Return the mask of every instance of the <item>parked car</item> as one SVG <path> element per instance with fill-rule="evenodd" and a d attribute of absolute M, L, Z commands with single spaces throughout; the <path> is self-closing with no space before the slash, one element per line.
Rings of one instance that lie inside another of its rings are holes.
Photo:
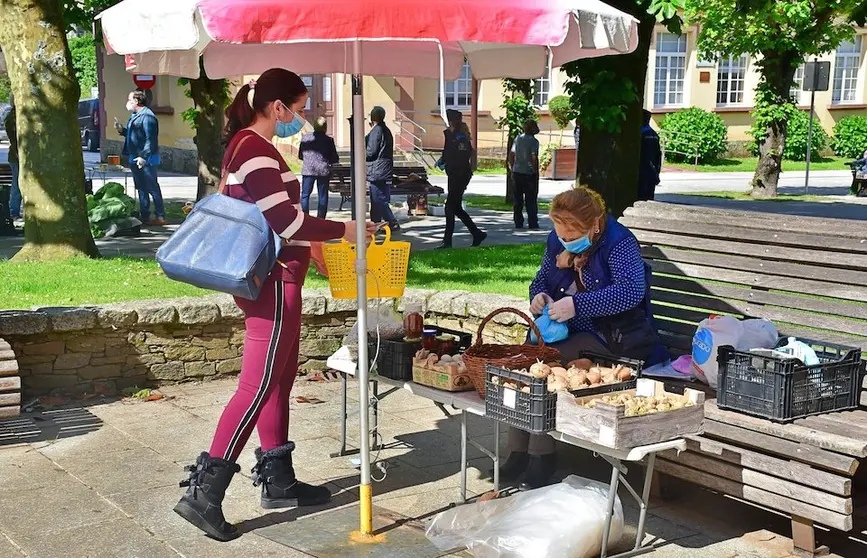
<path fill-rule="evenodd" d="M 9 140 L 8 135 L 5 129 L 5 119 L 8 113 L 11 109 L 11 106 L 5 103 L 0 103 L 0 142 L 8 142 Z"/>
<path fill-rule="evenodd" d="M 81 144 L 89 151 L 93 152 L 99 150 L 100 140 L 99 100 L 94 98 L 79 101 L 78 108 L 78 119 L 81 136 Z"/>

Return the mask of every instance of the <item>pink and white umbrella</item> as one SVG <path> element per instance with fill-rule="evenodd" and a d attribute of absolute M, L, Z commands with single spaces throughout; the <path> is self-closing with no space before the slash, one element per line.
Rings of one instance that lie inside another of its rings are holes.
<path fill-rule="evenodd" d="M 353 74 L 353 114 L 364 114 L 360 75 L 430 78 L 444 80 L 457 78 L 466 58 L 475 78 L 539 78 L 549 69 L 576 59 L 632 52 L 638 44 L 637 20 L 597 0 L 125 0 L 100 14 L 103 35 L 108 52 L 127 56 L 127 69 L 142 74 L 159 74 L 198 78 L 201 60 L 210 79 L 260 73 L 271 67 L 284 67 L 299 74 L 338 73 Z M 359 401 L 368 401 L 368 377 L 365 252 L 358 249 L 358 361 Z M 368 412 L 365 407 L 360 410 L 361 452 L 361 535 L 372 533 Z M 359 239 L 365 235 L 366 185 L 364 150 L 358 149 L 353 155 L 355 205 Z M 354 145 L 363 145 L 363 119 L 355 117 L 353 129 Z"/>

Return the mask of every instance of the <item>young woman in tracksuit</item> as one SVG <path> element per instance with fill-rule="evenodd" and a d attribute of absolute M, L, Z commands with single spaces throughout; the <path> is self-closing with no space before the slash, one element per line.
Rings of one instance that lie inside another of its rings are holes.
<path fill-rule="evenodd" d="M 244 313 L 246 330 L 241 371 L 237 390 L 222 414 L 209 451 L 201 453 L 195 464 L 189 467 L 190 477 L 180 485 L 190 487 L 175 508 L 176 512 L 209 535 L 220 540 L 230 540 L 238 535 L 236 528 L 225 521 L 221 505 L 226 490 L 234 474 L 241 469 L 236 462 L 255 425 L 262 445 L 255 450 L 257 463 L 252 472 L 255 486 L 261 485 L 261 504 L 265 509 L 324 504 L 332 496 L 326 487 L 308 485 L 296 479 L 292 463 L 293 442 L 288 439 L 289 395 L 297 373 L 301 322 L 301 291 L 311 260 L 322 270 L 321 241 L 343 238 L 356 243 L 355 222 L 344 223 L 307 216 L 300 208 L 300 183 L 270 140 L 275 136 L 286 137 L 299 133 L 303 125 L 302 113 L 309 94 L 300 77 L 285 69 L 271 69 L 262 74 L 257 82 L 243 86 L 227 111 L 227 148 L 223 166 L 227 177 L 225 194 L 257 205 L 274 231 L 283 238 L 283 247 L 278 261 L 255 301 L 236 298 L 236 302 Z M 226 246 L 227 256 L 233 247 Z"/>

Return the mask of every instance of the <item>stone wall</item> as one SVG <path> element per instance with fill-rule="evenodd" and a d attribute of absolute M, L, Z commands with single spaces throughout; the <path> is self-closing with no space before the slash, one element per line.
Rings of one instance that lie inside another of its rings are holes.
<path fill-rule="evenodd" d="M 9 342 L 18 360 L 25 397 L 54 393 L 111 393 L 134 387 L 141 387 L 237 374 L 240 369 L 244 334 L 243 315 L 230 297 L 222 294 L 200 298 L 136 302 L 72 308 L 40 308 L 30 311 L 12 310 L 0 311 L 0 336 Z M 331 299 L 325 291 L 309 290 L 303 296 L 303 323 L 299 362 L 303 371 L 325 369 L 325 359 L 341 346 L 341 342 L 356 320 L 356 302 Z M 475 332 L 484 316 L 505 305 L 526 309 L 526 301 L 495 295 L 472 294 L 460 291 L 443 292 L 408 290 L 404 299 L 381 301 L 385 309 L 402 311 L 406 302 L 420 303 L 426 314 L 426 322 L 457 330 Z M 486 337 L 497 342 L 521 342 L 527 328 L 517 324 L 514 314 L 498 315 L 485 330 Z"/>
<path fill-rule="evenodd" d="M 185 149 L 180 147 L 168 146 L 160 146 L 160 155 L 161 161 L 159 169 L 164 172 L 170 172 L 195 176 L 198 172 L 197 151 L 194 149 Z M 101 148 L 103 161 L 107 155 L 112 154 L 117 155 L 122 153 L 123 141 L 108 139 L 104 139 Z"/>

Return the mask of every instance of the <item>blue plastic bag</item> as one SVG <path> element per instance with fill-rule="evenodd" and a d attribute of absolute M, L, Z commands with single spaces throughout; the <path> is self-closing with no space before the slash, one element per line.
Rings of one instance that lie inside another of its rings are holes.
<path fill-rule="evenodd" d="M 568 327 L 565 323 L 561 323 L 551 319 L 548 313 L 548 306 L 545 306 L 541 316 L 536 319 L 535 323 L 539 330 L 545 343 L 550 344 L 565 340 L 569 335 Z M 532 328 L 529 335 L 531 344 L 537 344 L 538 340 Z"/>

